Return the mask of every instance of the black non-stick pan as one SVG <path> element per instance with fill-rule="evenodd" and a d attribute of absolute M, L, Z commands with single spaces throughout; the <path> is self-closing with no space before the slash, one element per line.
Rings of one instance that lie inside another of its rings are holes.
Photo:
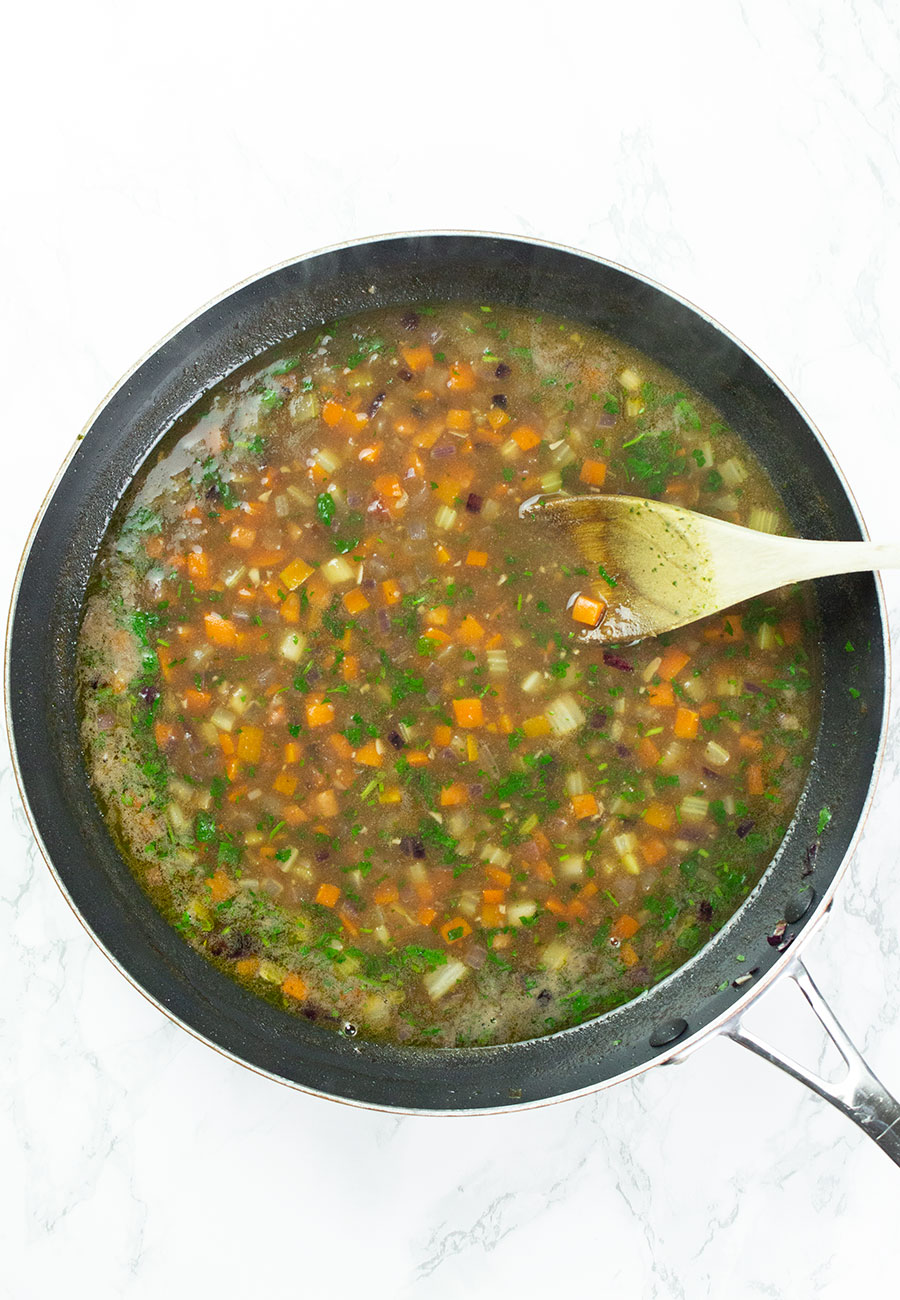
<path fill-rule="evenodd" d="M 606 330 L 669 368 L 720 408 L 771 472 L 799 536 L 853 540 L 863 536 L 861 521 L 838 468 L 818 434 L 785 389 L 742 345 L 702 312 L 642 277 L 600 259 L 545 244 L 505 237 L 449 233 L 385 237 L 337 247 L 280 266 L 237 287 L 176 330 L 127 376 L 99 409 L 65 465 L 29 538 L 14 596 L 7 642 L 7 708 L 14 763 L 35 834 L 65 896 L 96 941 L 122 972 L 169 1016 L 220 1051 L 278 1080 L 330 1098 L 407 1111 L 448 1113 L 500 1110 L 571 1096 L 614 1083 L 690 1050 L 711 1034 L 724 1032 L 795 1073 L 857 1121 L 900 1164 L 899 1107 L 866 1068 L 819 998 L 796 954 L 829 905 L 868 806 L 885 727 L 886 635 L 879 585 L 869 573 L 819 581 L 816 588 L 821 622 L 822 700 L 814 760 L 797 814 L 763 879 L 728 925 L 695 957 L 653 989 L 597 1020 L 537 1040 L 492 1048 L 411 1049 L 346 1039 L 255 998 L 199 955 L 159 916 L 114 846 L 88 784 L 80 750 L 73 688 L 76 635 L 91 564 L 113 511 L 138 468 L 178 417 L 236 367 L 286 337 L 319 322 L 378 306 L 453 300 L 502 303 L 551 312 Z M 825 1084 L 740 1029 L 743 1011 L 779 973 L 795 977 L 848 1061 L 848 1078 L 841 1087 Z M 846 689 L 844 645 L 856 646 L 856 697 Z M 828 806 L 832 820 L 819 835 L 819 810 Z"/>

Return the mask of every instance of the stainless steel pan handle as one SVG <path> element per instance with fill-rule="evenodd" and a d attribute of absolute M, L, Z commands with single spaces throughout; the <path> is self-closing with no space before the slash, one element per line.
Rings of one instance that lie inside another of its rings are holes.
<path fill-rule="evenodd" d="M 728 1037 L 796 1078 L 834 1106 L 866 1132 L 895 1164 L 900 1165 L 900 1105 L 871 1070 L 834 1015 L 800 959 L 796 957 L 784 973 L 796 983 L 845 1063 L 847 1071 L 837 1082 L 830 1083 L 745 1028 L 742 1016 L 736 1017 L 722 1030 Z"/>

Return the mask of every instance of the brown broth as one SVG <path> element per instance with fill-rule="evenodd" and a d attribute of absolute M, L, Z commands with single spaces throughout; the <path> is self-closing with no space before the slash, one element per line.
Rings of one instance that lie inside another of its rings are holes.
<path fill-rule="evenodd" d="M 517 517 L 520 503 L 539 492 L 619 491 L 658 497 L 769 531 L 786 531 L 786 513 L 762 467 L 710 406 L 645 357 L 585 327 L 506 308 L 456 305 L 370 313 L 298 337 L 232 376 L 172 432 L 116 517 L 97 559 L 79 646 L 85 758 L 108 822 L 141 881 L 189 942 L 263 996 L 322 1023 L 392 1041 L 449 1046 L 507 1042 L 549 1033 L 620 1005 L 682 964 L 722 926 L 758 880 L 783 837 L 805 782 L 816 716 L 812 626 L 803 589 L 785 590 L 660 639 L 600 650 L 586 641 L 583 618 L 614 577 L 556 550 Z"/>

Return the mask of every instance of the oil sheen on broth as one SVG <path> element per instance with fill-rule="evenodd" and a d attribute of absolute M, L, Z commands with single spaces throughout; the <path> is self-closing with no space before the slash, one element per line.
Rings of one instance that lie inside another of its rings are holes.
<path fill-rule="evenodd" d="M 702 399 L 636 352 L 582 326 L 501 307 L 451 305 L 365 314 L 298 337 L 231 376 L 171 432 L 117 514 L 97 559 L 80 636 L 80 694 L 86 762 L 108 823 L 141 882 L 186 940 L 237 979 L 290 1011 L 347 1033 L 434 1046 L 502 1043 L 550 1033 L 622 1004 L 682 964 L 720 928 L 756 883 L 782 839 L 804 784 L 814 731 L 813 629 L 802 590 L 786 590 L 658 640 L 601 649 L 584 640 L 616 575 L 547 548 L 547 537 L 517 519 L 519 504 L 536 493 L 627 492 L 671 501 L 771 532 L 788 527 L 780 499 L 751 453 Z"/>

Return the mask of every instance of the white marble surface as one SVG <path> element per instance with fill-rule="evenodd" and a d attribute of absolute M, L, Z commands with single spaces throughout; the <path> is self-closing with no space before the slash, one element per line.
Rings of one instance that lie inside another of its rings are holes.
<path fill-rule="evenodd" d="M 573 243 L 629 264 L 702 304 L 748 342 L 797 393 L 841 459 L 875 535 L 896 536 L 900 375 L 898 8 L 868 0 L 779 0 L 591 5 L 334 6 L 161 3 L 18 6 L 4 19 L 2 269 L 3 440 L 8 494 L 0 518 L 0 579 L 7 593 L 32 516 L 69 443 L 104 392 L 162 332 L 234 281 L 307 248 L 386 230 L 443 227 L 501 229 Z M 717 1041 L 682 1064 L 577 1102 L 509 1116 L 451 1121 L 372 1114 L 295 1094 L 222 1059 L 173 1026 L 113 971 L 68 910 L 32 844 L 4 753 L 0 760 L 0 1294 L 18 1299 L 353 1293 L 404 1298 L 560 1294 L 630 1297 L 824 1297 L 885 1293 L 880 1270 L 900 1265 L 896 1217 L 900 1172 L 834 1111 L 734 1045 Z M 897 860 L 897 719 L 878 797 L 831 921 L 807 951 L 815 975 L 884 1078 L 900 1089 L 900 867 Z M 784 990 L 759 1009 L 768 1031 L 816 1056 L 817 1036 Z M 900 623 L 900 581 L 886 581 L 894 628 Z"/>

